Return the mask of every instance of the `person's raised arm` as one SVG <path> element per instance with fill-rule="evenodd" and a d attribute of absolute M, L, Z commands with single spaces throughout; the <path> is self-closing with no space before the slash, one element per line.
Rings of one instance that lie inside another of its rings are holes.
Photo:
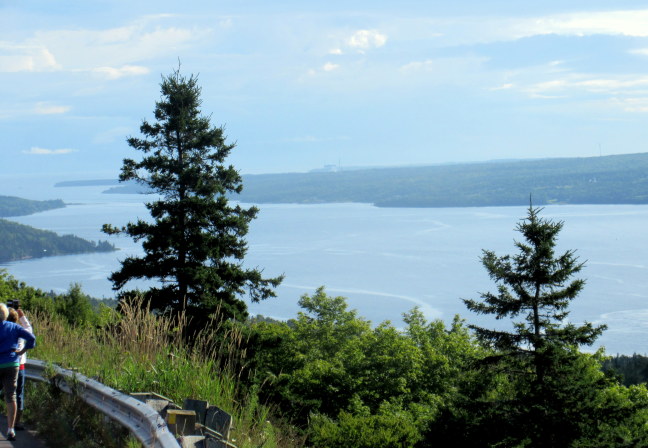
<path fill-rule="evenodd" d="M 19 308 L 16 310 L 19 317 L 19 324 L 25 329 L 31 333 L 33 333 L 33 329 L 30 323 L 22 309 Z"/>

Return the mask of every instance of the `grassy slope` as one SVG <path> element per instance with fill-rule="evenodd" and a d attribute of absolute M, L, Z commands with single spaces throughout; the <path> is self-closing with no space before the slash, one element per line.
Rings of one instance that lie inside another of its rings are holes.
<path fill-rule="evenodd" d="M 45 314 L 30 315 L 38 343 L 36 349 L 30 352 L 31 357 L 52 362 L 67 368 L 75 367 L 82 373 L 118 390 L 129 392 L 154 392 L 170 398 L 181 405 L 184 398 L 202 399 L 218 406 L 234 417 L 234 427 L 232 437 L 239 448 L 263 446 L 293 448 L 302 445 L 292 437 L 288 437 L 286 430 L 279 430 L 269 422 L 271 418 L 269 408 L 259 403 L 255 392 L 240 390 L 240 374 L 245 359 L 235 356 L 223 357 L 223 353 L 237 353 L 236 347 L 242 336 L 235 331 L 218 340 L 225 341 L 217 345 L 206 342 L 214 339 L 211 332 L 201 335 L 195 347 L 200 347 L 200 351 L 183 348 L 181 331 L 182 323 L 158 317 L 136 306 L 125 306 L 123 319 L 113 326 L 98 330 L 94 328 L 71 328 L 61 320 Z"/>

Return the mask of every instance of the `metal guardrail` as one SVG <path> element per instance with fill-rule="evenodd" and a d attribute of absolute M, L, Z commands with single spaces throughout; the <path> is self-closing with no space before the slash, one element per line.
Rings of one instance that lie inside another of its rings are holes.
<path fill-rule="evenodd" d="M 28 359 L 25 366 L 25 374 L 28 379 L 44 382 L 53 381 L 59 389 L 67 393 L 75 393 L 87 403 L 118 422 L 129 430 L 145 447 L 160 448 L 177 448 L 181 446 L 169 430 L 166 423 L 159 413 L 144 403 L 138 400 L 75 372 L 35 359 Z M 54 378 L 50 375 L 44 376 L 46 370 L 53 370 Z"/>

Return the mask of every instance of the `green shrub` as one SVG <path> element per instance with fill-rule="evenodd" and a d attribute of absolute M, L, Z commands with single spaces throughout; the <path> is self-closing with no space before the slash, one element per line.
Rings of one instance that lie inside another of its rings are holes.
<path fill-rule="evenodd" d="M 414 447 L 421 438 L 420 432 L 411 415 L 405 412 L 399 413 L 381 413 L 377 415 L 360 415 L 342 411 L 339 415 L 337 421 L 322 415 L 315 415 L 311 417 L 310 441 L 314 447 L 339 448 L 369 448 L 382 447 L 399 448 Z"/>

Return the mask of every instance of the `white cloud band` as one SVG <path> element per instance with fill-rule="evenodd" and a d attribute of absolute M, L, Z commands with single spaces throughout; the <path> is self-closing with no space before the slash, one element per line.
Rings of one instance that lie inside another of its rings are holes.
<path fill-rule="evenodd" d="M 119 68 L 111 67 L 99 67 L 92 70 L 93 72 L 105 77 L 110 80 L 113 80 L 128 76 L 135 76 L 144 75 L 149 73 L 149 69 L 147 67 L 139 66 L 125 65 Z"/>
<path fill-rule="evenodd" d="M 72 108 L 69 106 L 65 106 L 55 105 L 43 102 L 40 102 L 36 104 L 34 111 L 36 114 L 43 115 L 62 114 L 67 112 Z"/>
<path fill-rule="evenodd" d="M 37 147 L 33 147 L 29 150 L 22 151 L 26 154 L 43 155 L 58 155 L 72 153 L 78 151 L 74 149 L 49 149 Z"/>

